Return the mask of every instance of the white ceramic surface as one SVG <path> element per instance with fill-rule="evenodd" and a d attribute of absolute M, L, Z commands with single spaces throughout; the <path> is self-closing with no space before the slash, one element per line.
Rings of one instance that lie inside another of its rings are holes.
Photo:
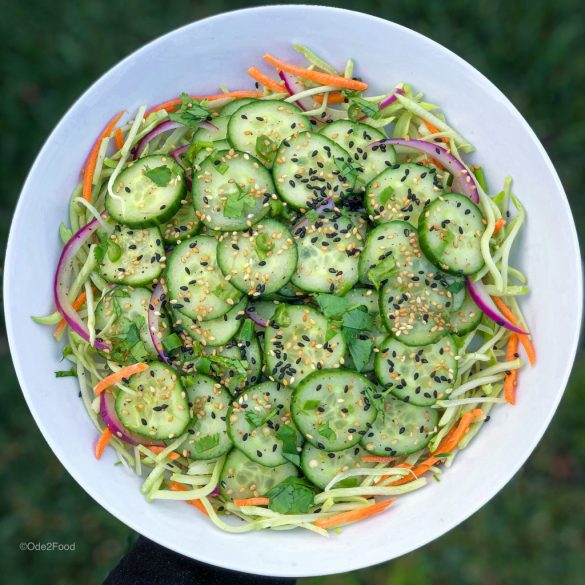
<path fill-rule="evenodd" d="M 287 576 L 305 576 L 349 571 L 398 557 L 436 538 L 474 513 L 501 489 L 527 459 L 546 429 L 564 390 L 577 347 L 581 315 L 581 265 L 575 229 L 565 194 L 550 160 L 531 129 L 502 93 L 466 62 L 429 39 L 393 23 L 359 13 L 324 7 L 276 6 L 233 12 L 196 22 L 160 38 L 131 55 L 97 81 L 64 116 L 43 147 L 24 186 L 13 221 L 5 268 L 5 307 L 10 346 L 23 393 L 42 433 L 67 470 L 96 501 L 131 528 L 175 551 L 212 564 L 252 573 Z M 527 207 L 528 223 L 521 240 L 520 264 L 529 276 L 532 293 L 522 302 L 540 355 L 537 367 L 521 372 L 517 407 L 496 407 L 490 422 L 438 483 L 432 482 L 423 490 L 399 499 L 385 514 L 345 529 L 341 535 L 326 539 L 303 531 L 252 533 L 238 536 L 222 533 L 196 511 L 180 503 L 147 503 L 138 491 L 139 481 L 114 464 L 110 450 L 99 463 L 91 454 L 97 434 L 77 396 L 75 379 L 55 380 L 53 372 L 62 366 L 50 330 L 34 324 L 29 316 L 53 311 L 51 285 L 60 247 L 56 229 L 66 216 L 67 203 L 88 150 L 107 119 L 124 107 L 132 113 L 141 103 L 154 104 L 185 91 L 214 94 L 223 83 L 234 89 L 253 87 L 244 70 L 252 64 L 262 64 L 261 55 L 267 49 L 277 56 L 301 61 L 289 43 L 305 43 L 341 68 L 346 56 L 355 58 L 357 71 L 377 94 L 390 89 L 399 81 L 408 81 L 425 92 L 430 100 L 443 106 L 450 122 L 478 147 L 471 160 L 483 164 L 493 189 L 499 187 L 508 173 L 514 177 L 514 189 Z"/>

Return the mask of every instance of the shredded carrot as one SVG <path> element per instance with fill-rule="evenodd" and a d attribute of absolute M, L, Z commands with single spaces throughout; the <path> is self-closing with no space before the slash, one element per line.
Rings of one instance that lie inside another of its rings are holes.
<path fill-rule="evenodd" d="M 158 446 L 147 446 L 146 448 L 150 451 L 156 455 L 160 454 L 165 448 L 166 447 Z M 172 460 L 176 460 L 180 458 L 181 456 L 177 453 L 173 451 L 168 454 L 167 457 Z"/>
<path fill-rule="evenodd" d="M 196 499 L 186 500 L 186 502 L 194 506 L 205 515 L 208 515 L 207 511 L 201 501 Z M 186 487 L 176 482 L 172 482 L 169 486 L 169 489 L 173 491 L 189 491 Z"/>
<path fill-rule="evenodd" d="M 525 334 L 519 334 L 519 341 L 525 350 L 531 365 L 535 365 L 536 361 L 536 354 L 534 346 L 529 336 Z M 516 317 L 503 301 L 499 297 L 491 296 L 492 299 L 498 308 L 505 317 L 515 325 L 518 321 Z"/>
<path fill-rule="evenodd" d="M 361 520 L 379 513 L 381 512 L 394 502 L 396 498 L 390 498 L 390 499 L 373 504 L 372 505 L 349 511 L 340 513 L 326 518 L 319 519 L 314 522 L 314 525 L 321 528 L 332 528 L 355 521 Z"/>
<path fill-rule="evenodd" d="M 83 291 L 72 304 L 72 307 L 76 310 L 80 308 L 84 304 L 86 300 L 86 296 L 87 296 L 85 291 Z M 65 327 L 66 326 L 66 322 L 63 318 L 56 327 L 54 333 L 54 337 L 58 337 Z"/>
<path fill-rule="evenodd" d="M 328 94 L 328 104 L 337 104 L 344 103 L 347 98 L 338 92 L 332 92 Z M 320 94 L 312 96 L 317 103 L 322 104 L 324 100 L 324 95 Z"/>
<path fill-rule="evenodd" d="M 306 69 L 280 60 L 269 54 L 264 54 L 263 59 L 278 69 L 292 74 L 302 78 L 310 80 L 323 85 L 330 85 L 342 88 L 351 89 L 357 91 L 364 91 L 369 87 L 366 83 L 337 75 L 333 75 L 313 70 Z"/>
<path fill-rule="evenodd" d="M 251 497 L 253 498 L 241 499 L 234 499 L 233 503 L 237 506 L 268 506 L 270 502 L 269 498 L 263 497 Z"/>
<path fill-rule="evenodd" d="M 94 392 L 97 396 L 109 387 L 131 376 L 142 372 L 148 368 L 147 363 L 140 362 L 123 368 L 118 371 L 107 376 L 94 386 Z"/>
<path fill-rule="evenodd" d="M 419 465 L 410 469 L 410 474 L 403 477 L 389 484 L 393 486 L 409 483 L 413 481 L 418 478 L 425 473 L 434 465 L 440 460 L 434 457 L 430 457 L 424 461 Z"/>
<path fill-rule="evenodd" d="M 495 235 L 505 226 L 507 222 L 504 218 L 499 218 L 495 223 L 494 232 L 493 230 L 493 235 Z"/>
<path fill-rule="evenodd" d="M 82 193 L 83 197 L 86 201 L 91 202 L 92 181 L 97 161 L 98 155 L 103 139 L 109 136 L 112 132 L 116 124 L 124 112 L 122 111 L 115 116 L 109 122 L 94 144 L 86 163 L 83 173 L 83 184 Z"/>
<path fill-rule="evenodd" d="M 389 463 L 395 460 L 397 458 L 395 457 L 381 456 L 377 456 L 370 455 L 362 457 L 362 461 L 368 463 Z"/>
<path fill-rule="evenodd" d="M 435 126 L 433 124 L 422 118 L 421 119 L 422 121 L 431 134 L 436 134 L 440 133 L 440 130 Z M 445 138 L 445 137 L 441 137 L 438 139 L 447 144 L 450 142 Z"/>
<path fill-rule="evenodd" d="M 287 91 L 283 84 L 277 82 L 266 75 L 260 71 L 257 67 L 253 66 L 247 70 L 248 75 L 249 75 L 259 83 L 264 86 L 276 93 L 286 93 Z"/>
<path fill-rule="evenodd" d="M 513 370 L 508 374 L 506 376 L 504 386 L 504 396 L 507 402 L 513 405 L 515 404 L 517 377 L 517 370 Z M 514 332 L 509 339 L 506 351 L 506 361 L 510 361 L 518 357 L 518 352 L 519 336 Z"/>
<path fill-rule="evenodd" d="M 117 150 L 119 150 L 123 147 L 124 143 L 124 140 L 122 132 L 120 128 L 115 129 L 114 137 Z"/>
<path fill-rule="evenodd" d="M 432 455 L 439 454 L 448 453 L 454 450 L 467 431 L 472 422 L 479 417 L 483 417 L 484 413 L 481 409 L 477 408 L 469 412 L 464 413 L 461 418 L 457 427 L 443 439 L 437 448 L 433 451 Z"/>
<path fill-rule="evenodd" d="M 205 100 L 212 101 L 231 98 L 235 99 L 242 98 L 255 98 L 263 96 L 261 92 L 253 90 L 239 90 L 208 96 L 189 96 L 194 100 L 201 101 Z M 176 98 L 157 105 L 147 111 L 147 115 L 157 111 L 164 110 L 171 112 L 177 109 L 177 106 L 181 105 L 182 101 L 180 98 Z"/>
<path fill-rule="evenodd" d="M 107 426 L 100 436 L 96 444 L 95 449 L 95 455 L 98 460 L 101 458 L 106 447 L 110 441 L 113 435 L 112 431 Z"/>

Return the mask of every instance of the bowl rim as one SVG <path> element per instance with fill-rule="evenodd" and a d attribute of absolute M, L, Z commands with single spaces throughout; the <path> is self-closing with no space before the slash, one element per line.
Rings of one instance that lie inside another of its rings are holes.
<path fill-rule="evenodd" d="M 477 69 L 453 51 L 421 33 L 393 21 L 356 10 L 319 5 L 299 4 L 279 4 L 226 11 L 199 19 L 172 30 L 146 43 L 108 69 L 77 98 L 64 113 L 39 150 L 22 186 L 12 217 L 5 256 L 5 274 L 12 274 L 9 269 L 16 260 L 14 224 L 22 212 L 22 195 L 26 192 L 40 162 L 49 150 L 54 136 L 66 122 L 71 112 L 105 79 L 146 50 L 183 30 L 198 26 L 209 21 L 218 21 L 242 13 L 277 13 L 283 10 L 304 10 L 342 13 L 348 15 L 358 15 L 362 19 L 395 27 L 428 43 L 467 70 L 470 76 L 492 91 L 495 97 L 499 97 L 506 108 L 519 122 L 540 153 L 561 197 L 560 203 L 569 217 L 573 217 L 567 196 L 552 161 L 537 136 L 523 116 L 499 88 Z M 567 346 L 569 352 L 565 370 L 558 384 L 559 389 L 553 405 L 537 430 L 535 443 L 524 446 L 521 456 L 502 473 L 494 489 L 476 500 L 470 508 L 455 518 L 451 518 L 421 539 L 417 546 L 389 555 L 369 556 L 365 562 L 354 557 L 345 559 L 343 566 L 333 572 L 297 570 L 294 574 L 284 567 L 281 572 L 254 569 L 254 574 L 269 576 L 296 577 L 305 577 L 353 571 L 388 561 L 418 549 L 439 538 L 474 514 L 499 493 L 525 463 L 540 441 L 549 426 L 566 388 L 577 354 L 583 317 L 583 307 L 581 301 L 577 307 L 575 325 L 570 342 Z M 6 278 L 3 285 L 5 322 L 10 352 L 20 387 L 28 407 L 45 440 L 64 468 L 92 499 L 116 518 L 137 533 L 142 534 L 142 530 L 134 520 L 132 514 L 120 514 L 104 499 L 78 469 L 68 461 L 68 457 L 58 444 L 52 441 L 25 383 L 25 367 L 15 343 L 13 331 L 16 325 L 9 309 L 13 302 L 10 279 Z M 192 551 L 161 536 L 149 534 L 146 537 L 164 547 L 191 558 L 226 569 L 250 573 L 250 567 L 239 562 L 231 563 L 223 557 L 211 558 L 206 555 L 195 556 Z M 576 227 L 574 218 L 570 227 L 570 245 L 575 253 L 578 298 L 583 300 L 583 270 Z"/>

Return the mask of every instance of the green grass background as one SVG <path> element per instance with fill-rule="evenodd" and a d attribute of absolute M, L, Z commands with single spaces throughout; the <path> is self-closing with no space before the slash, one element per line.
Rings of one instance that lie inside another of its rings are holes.
<path fill-rule="evenodd" d="M 390 563 L 344 575 L 300 580 L 302 585 L 525 584 L 576 584 L 585 582 L 585 403 L 584 399 L 585 359 L 580 355 L 567 391 L 555 419 L 532 457 L 509 485 L 482 510 L 438 541 Z M 13 207 L 26 174 L 40 146 L 63 113 L 88 85 L 125 55 L 159 35 L 204 16 L 256 4 L 237 0 L 148 2 L 144 0 L 102 1 L 32 0 L 4 5 L 0 19 L 0 207 L 0 244 L 4 249 Z M 549 152 L 565 185 L 583 242 L 585 206 L 582 190 L 585 123 L 585 7 L 583 0 L 359 1 L 322 3 L 354 8 L 393 20 L 429 36 L 465 58 L 499 86 L 525 116 Z M 100 583 L 136 535 L 93 502 L 67 474 L 43 440 L 30 415 L 18 388 L 2 327 L 0 342 L 0 550 L 1 582 L 13 585 L 33 583 L 59 585 Z M 76 542 L 76 552 L 19 552 L 19 541 Z"/>

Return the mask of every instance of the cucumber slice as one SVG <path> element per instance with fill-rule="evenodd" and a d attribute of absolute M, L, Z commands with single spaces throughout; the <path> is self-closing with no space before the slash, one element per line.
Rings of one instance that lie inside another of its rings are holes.
<path fill-rule="evenodd" d="M 176 214 L 166 223 L 160 226 L 161 231 L 163 238 L 165 244 L 176 244 L 185 239 L 196 235 L 202 223 L 197 216 L 192 204 L 192 200 L 190 196 L 186 196 L 186 198 L 181 201 L 181 205 Z"/>
<path fill-rule="evenodd" d="M 351 193 L 356 181 L 357 172 L 352 169 L 350 155 L 337 144 L 325 136 L 310 132 L 304 132 L 281 142 L 273 167 L 274 182 L 280 196 L 294 208 L 316 207 L 331 197 L 337 200 Z"/>
<path fill-rule="evenodd" d="M 310 129 L 311 125 L 309 120 L 296 105 L 278 100 L 264 101 L 257 100 L 241 107 L 231 116 L 228 126 L 228 140 L 235 149 L 243 151 L 261 159 L 266 165 L 271 166 L 279 146 L 284 139 Z"/>
<path fill-rule="evenodd" d="M 482 312 L 466 290 L 465 295 L 461 307 L 451 312 L 449 316 L 449 327 L 453 333 L 460 336 L 469 333 L 478 326 L 482 318 L 483 313 Z"/>
<path fill-rule="evenodd" d="M 288 385 L 295 385 L 313 371 L 323 368 L 336 368 L 342 364 L 345 344 L 341 335 L 337 334 L 328 340 L 329 325 L 327 319 L 316 310 L 304 305 L 288 305 L 283 303 L 278 308 L 265 332 L 265 349 L 266 373 L 270 380 Z"/>
<path fill-rule="evenodd" d="M 443 186 L 438 179 L 435 168 L 426 167 L 420 164 L 406 163 L 392 166 L 373 179 L 367 186 L 365 198 L 365 205 L 373 221 L 380 223 L 396 220 L 406 221 L 416 225 L 420 214 L 425 206 L 443 193 Z"/>
<path fill-rule="evenodd" d="M 259 383 L 262 367 L 262 353 L 257 339 L 254 335 L 251 340 L 244 340 L 237 337 L 225 346 L 217 347 L 202 347 L 202 355 L 209 358 L 211 362 L 211 370 L 214 375 L 234 396 L 247 387 Z"/>
<path fill-rule="evenodd" d="M 306 223 L 301 221 L 293 231 L 298 246 L 298 262 L 291 281 L 294 285 L 308 292 L 336 293 L 343 296 L 358 280 L 359 255 L 362 245 L 357 229 L 339 210 L 322 209 L 318 211 L 312 210 L 311 216 Z"/>
<path fill-rule="evenodd" d="M 380 412 L 368 431 L 361 440 L 362 446 L 370 453 L 381 456 L 397 456 L 408 455 L 424 448 L 436 432 L 439 419 L 439 411 L 435 409 L 408 404 L 387 394 L 381 406 Z"/>
<path fill-rule="evenodd" d="M 366 378 L 352 370 L 319 370 L 305 378 L 294 391 L 291 408 L 295 424 L 307 440 L 319 449 L 330 451 L 338 451 L 346 449 L 358 443 L 376 417 L 376 410 L 367 395 L 375 393 L 375 386 Z"/>
<path fill-rule="evenodd" d="M 144 228 L 132 228 L 116 224 L 113 232 L 109 237 L 109 243 L 99 266 L 99 272 L 107 281 L 117 284 L 124 284 L 132 286 L 148 285 L 161 275 L 164 265 L 164 250 L 161 233 L 158 227 Z"/>
<path fill-rule="evenodd" d="M 222 114 L 219 116 L 214 116 L 210 121 L 217 129 L 216 131 L 206 127 L 200 127 L 195 131 L 191 140 L 191 144 L 204 143 L 209 143 L 227 140 L 227 129 L 229 121 L 229 117 Z"/>
<path fill-rule="evenodd" d="M 241 297 L 241 293 L 226 281 L 217 264 L 216 255 L 218 241 L 210 236 L 199 236 L 186 240 L 176 247 L 170 255 L 166 273 L 167 284 L 172 308 L 197 321 L 205 321 L 218 318 L 228 312 Z"/>
<path fill-rule="evenodd" d="M 232 101 L 225 105 L 221 110 L 221 116 L 227 117 L 231 115 L 243 106 L 253 102 L 258 101 L 254 98 L 240 98 Z"/>
<path fill-rule="evenodd" d="M 113 194 L 107 193 L 105 199 L 105 207 L 112 219 L 125 225 L 136 228 L 153 226 L 165 223 L 177 212 L 186 193 L 186 183 L 183 169 L 173 158 L 167 155 L 151 155 L 139 159 L 128 164 L 115 181 L 112 190 Z"/>
<path fill-rule="evenodd" d="M 243 232 L 234 232 L 230 235 L 226 234 L 221 238 L 218 248 L 218 264 L 224 275 L 230 278 L 230 283 L 241 291 L 251 296 L 258 296 L 276 292 L 288 283 L 297 265 L 297 248 L 291 233 L 283 224 L 271 219 L 264 219 L 261 223 L 250 229 Z"/>
<path fill-rule="evenodd" d="M 219 151 L 230 150 L 231 146 L 228 141 L 224 139 L 225 140 L 218 140 L 214 142 L 206 144 L 200 144 L 193 157 L 193 167 L 195 171 L 200 171 L 200 166 L 203 161 L 208 158 L 211 154 Z"/>
<path fill-rule="evenodd" d="M 481 237 L 485 231 L 484 219 L 480 210 L 467 196 L 451 193 L 442 196 L 429 204 L 419 218 L 419 235 L 421 248 L 428 258 L 447 272 L 454 274 L 471 275 L 480 270 L 485 264 L 480 246 Z"/>
<path fill-rule="evenodd" d="M 228 429 L 229 435 L 235 446 L 247 455 L 250 459 L 268 467 L 275 467 L 286 463 L 289 459 L 283 449 L 283 439 L 286 427 L 297 447 L 291 455 L 298 457 L 303 440 L 293 423 L 290 411 L 291 389 L 272 382 L 266 382 L 247 388 L 233 404 L 228 413 Z"/>
<path fill-rule="evenodd" d="M 188 437 L 177 450 L 184 455 L 195 460 L 209 460 L 219 458 L 232 448 L 232 442 L 227 432 L 227 414 L 231 398 L 227 390 L 208 376 L 199 374 L 184 377 L 183 381 L 192 415 L 192 422 L 187 430 Z"/>
<path fill-rule="evenodd" d="M 361 332 L 368 335 L 373 344 L 373 348 L 378 348 L 382 343 L 387 335 L 385 328 L 380 315 L 378 294 L 373 289 L 358 288 L 354 288 L 347 293 L 344 297 L 350 306 L 365 306 L 372 319 L 372 328 L 368 331 Z M 374 358 L 377 353 L 373 352 L 370 358 L 363 368 L 362 372 L 368 372 L 374 370 Z M 348 351 L 345 360 L 348 368 L 352 369 L 356 369 L 350 354 Z"/>
<path fill-rule="evenodd" d="M 148 359 L 157 359 L 158 355 L 153 343 L 148 327 L 148 314 L 151 291 L 142 287 L 135 288 L 124 286 L 117 286 L 106 293 L 96 306 L 95 315 L 96 338 L 111 346 L 111 350 L 103 353 L 110 359 L 116 362 L 125 364 L 139 362 Z M 161 329 L 170 329 L 166 316 L 162 314 L 158 322 Z"/>
<path fill-rule="evenodd" d="M 124 427 L 131 431 L 152 439 L 163 440 L 175 438 L 184 433 L 190 421 L 189 407 L 184 389 L 181 380 L 171 368 L 158 362 L 150 362 L 148 369 L 131 377 L 126 385 L 135 393 L 119 391 L 117 395 L 115 405 L 116 413 Z"/>
<path fill-rule="evenodd" d="M 372 142 L 386 138 L 384 133 L 366 124 L 344 120 L 338 120 L 324 126 L 320 133 L 329 138 L 345 149 L 353 160 L 360 168 L 355 188 L 356 192 L 363 192 L 369 182 L 387 168 L 396 163 L 396 156 L 394 148 L 388 144 L 386 150 L 367 148 Z"/>
<path fill-rule="evenodd" d="M 400 259 L 396 258 L 396 269 L 387 275 L 382 282 L 380 290 L 380 311 L 387 330 L 395 337 L 399 338 L 401 342 L 409 346 L 424 345 L 438 341 L 448 330 L 448 317 L 453 305 L 453 290 L 460 288 L 462 277 L 455 277 L 444 273 L 428 261 L 421 252 L 415 235 L 409 239 L 411 249 L 403 251 Z"/>
<path fill-rule="evenodd" d="M 375 361 L 375 373 L 380 383 L 396 397 L 406 402 L 419 406 L 432 406 L 437 399 L 444 398 L 449 388 L 452 388 L 457 375 L 457 347 L 453 338 L 447 336 L 435 343 L 420 347 L 410 347 L 389 336 L 380 346 Z"/>
<path fill-rule="evenodd" d="M 194 340 L 200 343 L 204 346 L 210 346 L 214 347 L 224 345 L 231 341 L 238 331 L 246 314 L 246 306 L 247 302 L 246 298 L 243 298 L 226 313 L 220 317 L 211 320 L 198 322 L 176 311 L 173 312 L 173 327 L 178 331 L 186 333 Z"/>
<path fill-rule="evenodd" d="M 267 467 L 252 461 L 242 452 L 237 449 L 233 449 L 226 458 L 219 480 L 219 489 L 222 496 L 228 499 L 245 498 L 263 496 L 275 486 L 290 477 L 298 477 L 297 469 L 291 462 L 275 467 Z"/>
<path fill-rule="evenodd" d="M 355 469 L 372 467 L 376 464 L 363 462 L 362 457 L 369 454 L 358 445 L 336 452 L 327 452 L 317 448 L 309 442 L 305 442 L 301 456 L 301 467 L 306 477 L 317 487 L 324 489 L 334 477 L 344 472 Z M 334 488 L 347 488 L 358 487 L 363 477 L 356 476 L 345 479 L 335 484 Z"/>
<path fill-rule="evenodd" d="M 410 255 L 416 243 L 417 234 L 416 228 L 407 222 L 395 220 L 379 225 L 369 232 L 365 241 L 365 245 L 359 259 L 359 271 L 360 281 L 365 284 L 372 284 L 369 274 L 370 270 L 380 267 L 371 274 L 377 282 L 381 281 L 387 273 L 392 271 L 395 265 L 404 265 L 406 256 Z"/>
<path fill-rule="evenodd" d="M 243 152 L 230 150 L 221 150 L 207 157 L 200 165 L 200 170 L 195 170 L 192 191 L 194 207 L 203 223 L 211 229 L 229 231 L 246 229 L 266 216 L 270 210 L 269 202 L 275 190 L 270 173 L 262 165 L 258 160 Z"/>

